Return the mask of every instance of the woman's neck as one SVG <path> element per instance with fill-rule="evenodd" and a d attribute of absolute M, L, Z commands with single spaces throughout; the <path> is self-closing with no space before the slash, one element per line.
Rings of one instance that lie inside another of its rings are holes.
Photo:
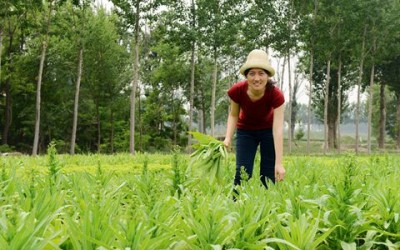
<path fill-rule="evenodd" d="M 258 90 L 252 89 L 254 88 L 249 87 L 248 90 L 250 94 L 257 97 L 260 96 L 264 95 L 265 89 L 265 88 Z"/>

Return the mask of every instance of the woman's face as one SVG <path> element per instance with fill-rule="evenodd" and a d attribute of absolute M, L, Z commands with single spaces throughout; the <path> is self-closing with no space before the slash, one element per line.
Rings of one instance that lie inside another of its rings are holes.
<path fill-rule="evenodd" d="M 269 77 L 267 73 L 264 69 L 255 68 L 251 68 L 253 69 L 250 69 L 246 76 L 249 86 L 254 90 L 264 90 L 267 83 Z"/>

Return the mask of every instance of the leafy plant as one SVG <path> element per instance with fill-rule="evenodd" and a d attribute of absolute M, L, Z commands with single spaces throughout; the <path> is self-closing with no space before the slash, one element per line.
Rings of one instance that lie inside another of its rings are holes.
<path fill-rule="evenodd" d="M 48 160 L 48 165 L 49 175 L 48 173 L 50 184 L 51 182 L 51 188 L 54 186 L 58 179 L 59 173 L 62 168 L 62 167 L 57 160 L 57 155 L 56 144 L 53 142 L 51 142 L 47 150 Z"/>
<path fill-rule="evenodd" d="M 182 183 L 181 170 L 180 171 L 179 160 L 179 149 L 177 148 L 175 148 L 173 152 L 171 164 L 172 166 L 173 175 L 172 180 L 172 188 L 171 195 L 174 195 L 176 191 L 178 195 L 179 198 L 182 192 L 182 191 L 180 187 Z"/>
<path fill-rule="evenodd" d="M 223 173 L 223 166 L 225 162 L 224 160 L 227 159 L 228 154 L 223 142 L 220 141 L 211 136 L 203 134 L 199 132 L 195 132 L 191 131 L 190 133 L 199 143 L 192 145 L 195 150 L 191 155 L 191 160 L 189 164 L 189 171 L 193 168 L 197 170 L 201 170 L 205 173 L 209 175 L 211 183 L 215 178 L 218 182 L 222 179 Z"/>

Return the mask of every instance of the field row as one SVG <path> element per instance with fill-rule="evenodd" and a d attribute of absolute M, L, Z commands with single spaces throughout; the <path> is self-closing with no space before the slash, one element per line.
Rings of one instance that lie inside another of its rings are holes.
<path fill-rule="evenodd" d="M 221 179 L 211 178 L 210 174 L 198 168 L 188 170 L 189 156 L 181 154 L 163 155 L 67 156 L 50 151 L 46 157 L 4 157 L 0 159 L 0 249 L 311 249 L 400 249 L 400 243 L 400 181 L 400 156 L 384 155 L 357 157 L 351 155 L 334 158 L 328 157 L 286 157 L 287 179 L 274 185 L 271 182 L 267 191 L 258 179 L 257 166 L 254 177 L 237 188 L 239 195 L 235 203 L 232 198 L 234 167 L 234 155 L 230 155 L 225 165 Z"/>

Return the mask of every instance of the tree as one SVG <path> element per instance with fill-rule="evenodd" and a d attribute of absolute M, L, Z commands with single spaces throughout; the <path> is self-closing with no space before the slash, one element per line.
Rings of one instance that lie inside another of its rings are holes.
<path fill-rule="evenodd" d="M 130 145 L 129 150 L 131 154 L 135 154 L 135 122 L 136 100 L 136 94 L 139 78 L 139 65 L 140 45 L 141 21 L 143 24 L 147 17 L 147 19 L 151 20 L 155 17 L 149 12 L 157 9 L 161 5 L 162 1 L 158 0 L 148 2 L 141 0 L 112 0 L 113 4 L 117 7 L 116 11 L 120 16 L 124 18 L 125 24 L 127 30 L 133 30 L 133 51 L 132 49 L 133 57 L 133 77 L 131 82 L 130 109 Z"/>
<path fill-rule="evenodd" d="M 74 20 L 76 24 L 72 27 L 77 27 L 76 31 L 77 35 L 76 39 L 77 43 L 78 57 L 77 69 L 77 73 L 74 102 L 73 117 L 71 137 L 70 148 L 70 154 L 75 154 L 76 134 L 77 130 L 78 116 L 79 103 L 80 87 L 82 76 L 83 60 L 84 48 L 85 46 L 83 40 L 85 36 L 83 32 L 85 29 L 85 12 L 88 7 L 88 2 L 83 1 L 81 6 L 78 3 L 77 9 L 78 7 L 78 12 L 76 16 L 78 20 Z"/>
<path fill-rule="evenodd" d="M 287 58 L 288 66 L 288 82 L 289 98 L 288 103 L 289 117 L 287 120 L 289 124 L 288 137 L 288 141 L 289 154 L 291 151 L 293 133 L 292 126 L 294 129 L 294 124 L 291 122 L 296 119 L 292 117 L 293 113 L 294 105 L 296 105 L 295 95 L 293 94 L 292 79 L 291 60 L 292 52 L 296 51 L 296 47 L 298 36 L 294 28 L 297 22 L 293 6 L 295 1 L 284 1 L 284 4 L 279 5 L 277 13 L 276 23 L 274 27 L 274 37 L 275 43 L 273 47 L 282 55 Z"/>
<path fill-rule="evenodd" d="M 370 78 L 369 95 L 369 136 L 371 136 L 371 128 L 373 112 L 373 101 L 374 79 L 381 85 L 379 89 L 380 93 L 379 112 L 380 116 L 378 129 L 379 133 L 377 137 L 379 148 L 383 149 L 385 142 L 386 105 L 386 98 L 385 89 L 387 84 L 391 85 L 396 83 L 396 72 L 398 73 L 396 66 L 390 66 L 397 60 L 395 59 L 399 54 L 399 32 L 397 28 L 399 24 L 398 13 L 400 6 L 398 1 L 380 1 L 375 8 L 372 8 L 372 12 L 370 15 L 372 22 L 370 36 L 373 42 L 371 46 L 371 55 L 369 59 L 369 66 L 371 74 Z M 368 148 L 371 153 L 371 143 L 369 138 Z"/>
<path fill-rule="evenodd" d="M 36 99 L 36 111 L 34 139 L 32 153 L 33 157 L 38 153 L 39 137 L 40 124 L 41 110 L 41 95 L 42 81 L 44 65 L 46 57 L 47 49 L 49 40 L 49 36 L 51 20 L 53 14 L 53 10 L 55 9 L 57 2 L 50 0 L 48 2 L 44 2 L 43 9 L 43 14 L 42 12 L 44 18 L 41 27 L 43 30 L 41 44 L 41 50 L 40 61 L 37 80 Z"/>
<path fill-rule="evenodd" d="M 0 5 L 1 9 L 0 14 L 1 19 L 0 21 L 1 45 L 1 53 L 3 50 L 3 33 L 4 35 L 5 53 L 4 64 L 2 58 L 0 65 L 4 65 L 4 67 L 0 68 L 0 86 L 0 93 L 3 94 L 1 98 L 5 95 L 4 106 L 4 114 L 3 119 L 1 119 L 3 127 L 1 141 L 2 144 L 9 144 L 9 135 L 12 119 L 12 97 L 13 99 L 12 90 L 12 84 L 15 56 L 19 54 L 21 50 L 20 46 L 18 46 L 18 41 L 23 40 L 21 37 L 21 27 L 25 22 L 26 13 L 29 9 L 30 2 L 14 1 L 12 2 L 2 1 Z"/>
<path fill-rule="evenodd" d="M 142 79 L 147 83 L 145 89 L 144 101 L 141 105 L 140 113 L 143 118 L 143 129 L 146 136 L 143 149 L 152 151 L 157 150 L 166 150 L 170 149 L 175 145 L 183 146 L 187 143 L 181 139 L 187 138 L 182 132 L 187 131 L 187 123 L 183 118 L 186 113 L 183 107 L 184 103 L 188 101 L 183 94 L 183 88 L 187 83 L 187 76 L 190 71 L 189 65 L 180 54 L 181 52 L 179 47 L 164 41 L 159 41 L 151 49 L 152 53 L 147 60 L 144 60 L 143 69 L 146 74 L 143 74 Z M 152 75 L 147 73 L 152 71 Z"/>
<path fill-rule="evenodd" d="M 380 78 L 382 82 L 381 84 L 388 86 L 389 90 L 393 93 L 396 101 L 394 106 L 396 106 L 396 115 L 393 114 L 395 112 L 389 113 L 387 121 L 388 123 L 386 127 L 393 139 L 397 140 L 395 141 L 398 149 L 400 146 L 400 133 L 399 135 L 400 127 L 399 129 L 400 119 L 399 115 L 400 113 L 400 67 L 399 69 L 400 61 L 400 55 L 398 54 L 396 58 L 393 59 L 387 63 L 378 67 L 378 70 L 382 73 Z M 380 131 L 380 138 L 382 139 L 384 133 Z M 380 105 L 386 105 L 385 101 L 384 103 Z"/>
<path fill-rule="evenodd" d="M 210 119 L 211 135 L 215 136 L 215 113 L 217 96 L 216 96 L 219 71 L 219 59 L 224 48 L 228 48 L 235 42 L 235 32 L 238 20 L 236 16 L 238 12 L 237 9 L 239 1 L 235 0 L 214 0 L 210 1 L 202 0 L 198 0 L 198 11 L 197 9 L 199 27 L 199 31 L 201 35 L 201 42 L 205 44 L 205 48 L 211 55 L 213 64 L 212 79 L 211 102 Z"/>
<path fill-rule="evenodd" d="M 313 88 L 313 78 L 314 60 L 315 42 L 316 38 L 315 36 L 317 15 L 318 15 L 318 0 L 312 0 L 310 1 L 295 1 L 294 4 L 296 11 L 297 15 L 299 16 L 300 24 L 298 25 L 299 29 L 299 40 L 304 42 L 301 48 L 305 53 L 307 55 L 300 59 L 300 64 L 299 68 L 304 72 L 307 72 L 306 68 L 308 63 L 308 77 L 307 78 L 309 83 L 308 88 L 308 97 L 309 95 L 307 113 L 308 113 L 307 130 L 307 153 L 310 153 L 311 145 L 310 147 L 311 131 L 312 110 Z M 308 57 L 308 62 L 302 61 Z"/>

